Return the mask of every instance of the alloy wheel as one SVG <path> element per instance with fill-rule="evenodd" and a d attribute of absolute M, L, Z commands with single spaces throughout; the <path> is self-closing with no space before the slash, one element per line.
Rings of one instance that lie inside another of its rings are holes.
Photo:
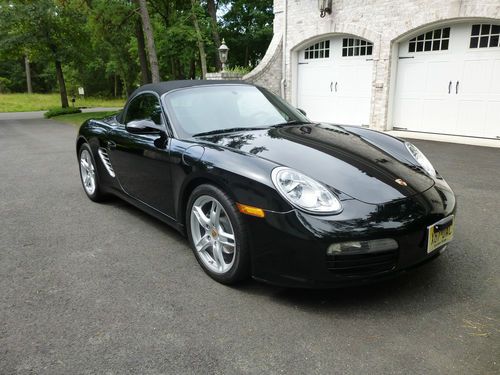
<path fill-rule="evenodd" d="M 85 191 L 90 195 L 94 195 L 96 188 L 96 177 L 95 168 L 90 154 L 88 150 L 84 149 L 80 155 L 80 171 L 81 177 Z"/>
<path fill-rule="evenodd" d="M 219 274 L 223 274 L 230 270 L 235 261 L 237 247 L 233 227 L 229 217 L 220 202 L 213 197 L 206 195 L 202 195 L 196 199 L 192 206 L 190 215 L 191 233 L 194 245 L 201 261 L 210 270 Z"/>

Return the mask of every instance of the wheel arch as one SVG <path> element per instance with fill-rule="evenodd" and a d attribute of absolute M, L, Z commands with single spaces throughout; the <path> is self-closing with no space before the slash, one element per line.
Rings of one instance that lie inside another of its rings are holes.
<path fill-rule="evenodd" d="M 236 201 L 234 195 L 231 191 L 225 184 L 220 181 L 218 181 L 210 176 L 197 176 L 188 181 L 184 186 L 181 191 L 179 203 L 177 208 L 178 212 L 179 221 L 185 228 L 186 224 L 186 211 L 188 202 L 190 197 L 192 193 L 197 187 L 205 184 L 212 185 L 218 188 L 228 195 L 233 201 Z"/>
<path fill-rule="evenodd" d="M 76 149 L 77 155 L 81 147 L 84 143 L 88 143 L 85 137 L 80 135 L 77 140 L 76 145 Z"/>

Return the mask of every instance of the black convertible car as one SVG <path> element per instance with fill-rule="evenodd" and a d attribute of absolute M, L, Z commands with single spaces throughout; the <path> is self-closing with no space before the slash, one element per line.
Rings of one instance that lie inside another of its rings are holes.
<path fill-rule="evenodd" d="M 304 114 L 265 89 L 238 81 L 174 81 L 142 86 L 132 94 L 123 111 L 111 117 L 87 120 L 80 128 L 76 144 L 82 184 L 90 200 L 98 201 L 110 194 L 118 196 L 186 234 L 197 260 L 207 274 L 219 282 L 230 284 L 249 277 L 281 285 L 323 287 L 347 285 L 384 278 L 433 258 L 445 248 L 454 235 L 455 194 L 425 156 L 412 144 L 385 134 L 363 128 L 310 122 Z"/>

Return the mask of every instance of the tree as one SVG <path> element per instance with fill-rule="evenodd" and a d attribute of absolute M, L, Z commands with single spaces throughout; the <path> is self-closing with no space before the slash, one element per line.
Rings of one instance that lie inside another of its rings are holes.
<path fill-rule="evenodd" d="M 54 65 L 60 93 L 62 107 L 68 107 L 68 102 L 63 70 L 63 62 L 75 57 L 79 50 L 72 46 L 77 46 L 84 41 L 83 31 L 85 23 L 85 18 L 77 5 L 70 1 L 40 0 L 35 2 L 18 0 L 14 1 L 2 1 L 1 5 L 0 22 L 6 30 L 2 30 L 2 35 L 0 41 L 0 48 L 11 50 L 29 50 L 35 58 L 49 55 Z"/>
<path fill-rule="evenodd" d="M 27 73 L 31 73 L 33 91 L 39 92 L 60 91 L 62 105 L 67 105 L 67 94 L 75 94 L 77 86 L 84 86 L 87 95 L 128 95 L 140 84 L 160 80 L 160 72 L 163 80 L 204 78 L 206 72 L 221 69 L 217 50 L 223 36 L 231 49 L 228 66 L 255 66 L 263 56 L 272 37 L 272 0 L 50 0 L 0 0 L 0 75 L 2 90 L 18 92 L 25 92 L 28 85 Z M 25 57 L 29 58 L 29 71 L 27 66 Z"/>
<path fill-rule="evenodd" d="M 210 17 L 210 21 L 211 27 L 212 37 L 215 47 L 215 64 L 218 71 L 222 69 L 222 65 L 219 57 L 218 48 L 221 45 L 221 41 L 218 29 L 217 16 L 217 6 L 214 0 L 207 0 L 206 3 L 208 13 Z"/>
<path fill-rule="evenodd" d="M 231 7 L 227 7 L 227 11 L 222 18 L 222 34 L 231 50 L 229 57 L 229 63 L 234 65 L 249 66 L 255 66 L 264 55 L 271 40 L 273 33 L 272 26 L 273 18 L 272 1 L 268 0 L 230 0 Z"/>
<path fill-rule="evenodd" d="M 199 4 L 196 0 L 191 0 L 192 8 L 192 15 L 193 23 L 195 28 L 200 59 L 201 63 L 202 75 L 202 79 L 206 79 L 207 69 L 207 64 L 206 59 L 205 46 L 200 28 L 198 21 L 197 10 L 198 12 Z"/>
<path fill-rule="evenodd" d="M 25 65 L 25 69 L 27 86 L 27 90 L 28 94 L 32 94 L 33 92 L 32 86 L 31 71 L 29 57 L 27 56 L 24 57 Z"/>
<path fill-rule="evenodd" d="M 146 2 L 146 0 L 136 0 L 137 4 L 139 5 L 142 24 L 145 38 L 146 42 L 146 47 L 149 60 L 152 78 L 152 82 L 156 83 L 160 81 L 159 68 L 155 44 L 154 42 L 153 31 L 149 14 Z"/>

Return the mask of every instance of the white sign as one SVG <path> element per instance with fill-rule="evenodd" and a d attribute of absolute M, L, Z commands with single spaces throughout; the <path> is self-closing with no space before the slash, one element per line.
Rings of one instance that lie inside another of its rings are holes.
<path fill-rule="evenodd" d="M 79 95 L 84 95 L 84 88 L 83 87 L 79 87 L 78 90 Z"/>

